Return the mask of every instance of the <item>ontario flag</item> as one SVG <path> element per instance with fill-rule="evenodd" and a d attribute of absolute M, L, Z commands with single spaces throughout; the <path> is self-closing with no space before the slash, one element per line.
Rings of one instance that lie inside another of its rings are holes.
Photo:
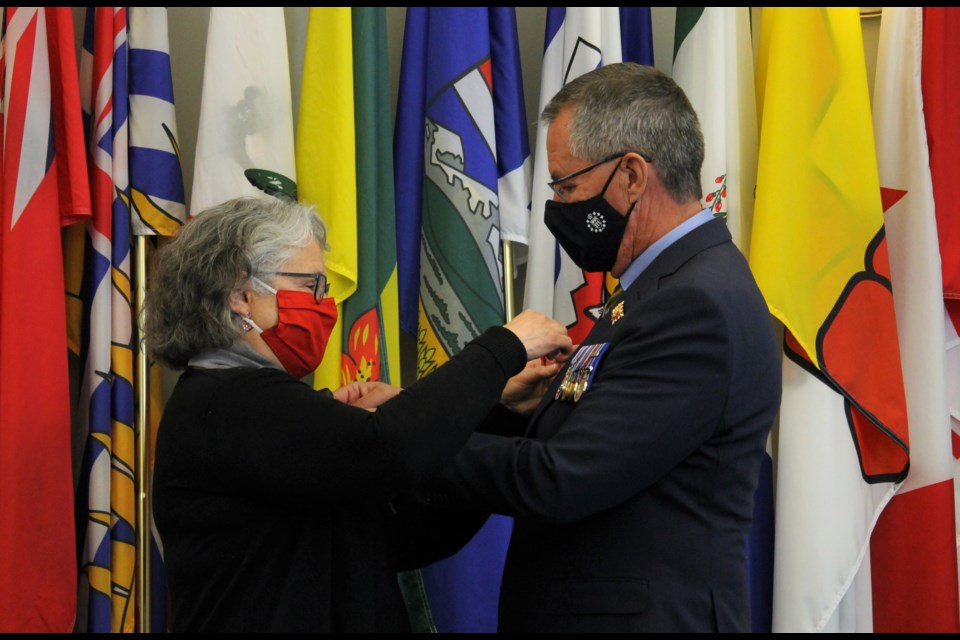
<path fill-rule="evenodd" d="M 490 326 L 505 323 L 502 240 L 524 240 L 529 200 L 529 154 L 514 7 L 409 8 L 406 16 L 394 149 L 397 219 L 398 263 L 401 327 L 417 337 L 419 377 L 429 374 Z M 495 632 L 499 586 L 512 520 L 495 514 L 462 551 L 421 571 L 437 626 L 441 632 Z"/>
<path fill-rule="evenodd" d="M 544 223 L 545 202 L 554 196 L 547 184 L 550 180 L 546 151 L 546 127 L 541 124 L 537 133 L 529 229 L 529 247 L 525 285 L 524 307 L 535 309 L 562 322 L 575 343 L 579 343 L 593 327 L 605 301 L 618 285 L 616 279 L 604 272 L 587 272 L 578 267 L 560 247 Z M 624 53 L 641 58 L 629 61 L 653 65 L 649 7 L 548 7 L 547 14 L 538 114 L 567 82 L 600 66 L 625 60 Z"/>
<path fill-rule="evenodd" d="M 7 7 L 4 12 L 2 54 L 3 120 L 0 245 L 0 604 L 0 632 L 71 632 L 76 618 L 76 571 L 70 403 L 61 226 L 87 218 L 90 212 L 71 8 Z"/>
<path fill-rule="evenodd" d="M 960 592 L 958 582 L 954 474 L 955 461 L 951 445 L 951 406 L 948 391 L 947 360 L 956 369 L 958 352 L 946 346 L 957 338 L 943 303 L 948 271 L 955 268 L 955 249 L 938 242 L 938 220 L 954 225 L 952 194 L 960 166 L 951 147 L 960 142 L 960 131 L 949 103 L 959 97 L 951 72 L 960 61 L 960 46 L 953 44 L 960 17 L 956 8 L 884 7 L 881 21 L 873 106 L 877 150 L 910 429 L 910 469 L 906 479 L 881 514 L 871 537 L 869 587 L 872 615 L 863 614 L 875 632 L 960 632 Z"/>
<path fill-rule="evenodd" d="M 862 630 L 852 605 L 857 595 L 851 590 L 867 552 L 874 524 L 910 468 L 910 445 L 899 342 L 883 217 L 859 13 L 856 8 L 767 8 L 762 19 L 758 68 L 759 167 L 750 263 L 772 314 L 785 324 L 784 385 L 777 452 L 776 532 L 772 631 L 777 632 Z"/>

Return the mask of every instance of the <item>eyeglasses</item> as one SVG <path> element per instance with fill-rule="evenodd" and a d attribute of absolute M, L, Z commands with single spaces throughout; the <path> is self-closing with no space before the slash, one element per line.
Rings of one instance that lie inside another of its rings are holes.
<path fill-rule="evenodd" d="M 611 155 L 603 159 L 596 163 L 570 174 L 549 182 L 547 184 L 560 200 L 566 202 L 568 190 L 561 185 L 566 182 L 587 173 L 600 166 L 613 160 L 621 158 L 629 152 L 620 152 Z M 640 154 L 648 163 L 653 161 L 644 154 Z"/>
<path fill-rule="evenodd" d="M 315 300 L 319 302 L 328 294 L 330 285 L 326 280 L 325 274 L 319 273 L 278 272 L 260 272 L 260 275 L 274 275 L 313 280 L 312 284 L 303 285 L 312 288 Z"/>

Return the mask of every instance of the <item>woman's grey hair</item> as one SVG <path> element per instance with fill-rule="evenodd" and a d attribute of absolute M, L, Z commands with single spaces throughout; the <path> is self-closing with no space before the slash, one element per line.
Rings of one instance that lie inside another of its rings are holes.
<path fill-rule="evenodd" d="M 683 90 L 670 78 L 654 67 L 625 62 L 602 66 L 567 83 L 550 101 L 541 115 L 542 123 L 549 125 L 568 105 L 575 108 L 569 131 L 570 152 L 576 157 L 595 162 L 619 152 L 636 152 L 652 160 L 668 192 L 676 202 L 685 202 L 702 197 L 700 175 L 704 157 L 704 141 L 697 115 Z"/>
<path fill-rule="evenodd" d="M 154 271 L 144 302 L 142 323 L 148 354 L 151 358 L 176 369 L 185 368 L 192 357 L 203 351 L 230 346 L 242 333 L 241 319 L 230 310 L 229 299 L 231 292 L 249 282 L 258 290 L 267 291 L 251 276 L 278 271 L 301 248 L 313 241 L 326 250 L 326 227 L 313 207 L 292 201 L 277 199 L 237 198 L 205 210 L 187 222 L 173 240 L 157 252 Z M 270 284 L 274 277 L 258 276 Z"/>

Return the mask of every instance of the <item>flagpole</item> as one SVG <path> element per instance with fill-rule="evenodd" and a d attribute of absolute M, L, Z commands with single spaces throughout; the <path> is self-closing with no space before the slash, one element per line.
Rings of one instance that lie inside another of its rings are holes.
<path fill-rule="evenodd" d="M 151 633 L 150 624 L 150 524 L 149 493 L 148 368 L 144 342 L 140 331 L 134 331 L 137 341 L 137 397 L 138 409 L 136 413 L 137 455 L 136 475 L 137 497 L 137 520 L 136 589 L 138 602 L 139 620 L 138 628 L 141 633 Z M 134 317 L 136 323 L 139 319 L 145 295 L 146 271 L 146 236 L 136 235 L 136 299 Z"/>
<path fill-rule="evenodd" d="M 503 261 L 504 283 L 504 298 L 505 318 L 507 322 L 511 321 L 514 316 L 514 294 L 513 271 L 513 259 L 512 242 L 508 240 L 503 240 Z"/>

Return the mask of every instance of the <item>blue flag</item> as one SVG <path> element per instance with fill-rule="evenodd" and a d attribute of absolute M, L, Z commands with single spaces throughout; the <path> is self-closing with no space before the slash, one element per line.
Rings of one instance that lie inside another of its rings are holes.
<path fill-rule="evenodd" d="M 488 327 L 505 323 L 502 240 L 526 241 L 530 164 L 514 7 L 411 8 L 406 17 L 395 139 L 398 281 L 401 327 L 418 338 L 418 375 L 423 376 L 440 366 Z M 498 591 L 512 519 L 493 515 L 476 537 L 455 556 L 424 569 L 422 573 L 437 629 L 442 632 L 495 632 Z"/>

